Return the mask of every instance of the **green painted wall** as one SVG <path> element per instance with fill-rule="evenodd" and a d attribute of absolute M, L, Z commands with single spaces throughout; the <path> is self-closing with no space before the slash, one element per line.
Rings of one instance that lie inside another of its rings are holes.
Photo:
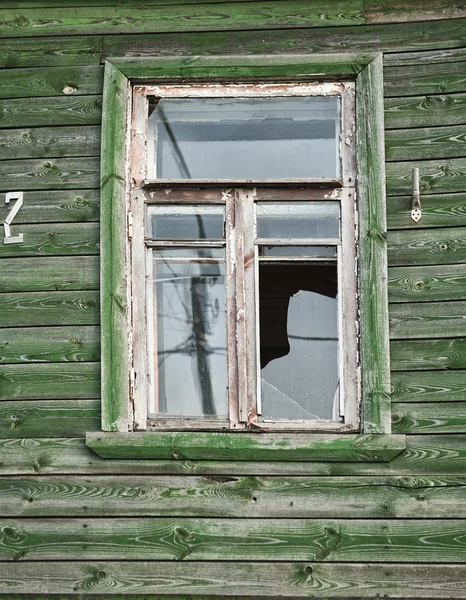
<path fill-rule="evenodd" d="M 466 189 L 466 5 L 464 1 L 299 0 L 240 1 L 136 0 L 5 0 L 0 3 L 0 219 L 7 217 L 2 192 L 24 190 L 26 200 L 14 224 L 25 236 L 24 244 L 0 246 L 0 593 L 9 598 L 87 596 L 142 597 L 271 596 L 339 598 L 466 598 Z M 83 434 L 100 429 L 99 268 L 99 152 L 103 59 L 110 56 L 334 53 L 368 49 L 384 51 L 387 199 L 393 431 L 407 435 L 407 450 L 389 463 L 157 461 L 103 460 L 86 448 Z M 410 219 L 411 168 L 420 168 L 423 216 L 417 225 Z"/>

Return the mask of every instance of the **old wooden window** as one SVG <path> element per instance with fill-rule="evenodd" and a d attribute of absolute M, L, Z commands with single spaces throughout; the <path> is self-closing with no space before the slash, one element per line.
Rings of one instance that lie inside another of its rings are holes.
<path fill-rule="evenodd" d="M 106 62 L 102 134 L 101 235 L 102 258 L 102 433 L 88 433 L 87 444 L 103 457 L 173 458 L 235 460 L 389 460 L 405 447 L 404 437 L 391 435 L 386 268 L 382 70 L 381 56 L 368 53 L 359 55 L 250 57 L 206 57 L 187 62 L 182 59 L 111 59 Z"/>

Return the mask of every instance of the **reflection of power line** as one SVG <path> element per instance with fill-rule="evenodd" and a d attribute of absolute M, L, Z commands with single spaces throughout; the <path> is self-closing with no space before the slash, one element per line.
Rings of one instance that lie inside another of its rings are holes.
<path fill-rule="evenodd" d="M 289 334 L 287 338 L 309 341 L 338 341 L 338 338 L 330 337 L 310 337 L 293 335 Z"/>

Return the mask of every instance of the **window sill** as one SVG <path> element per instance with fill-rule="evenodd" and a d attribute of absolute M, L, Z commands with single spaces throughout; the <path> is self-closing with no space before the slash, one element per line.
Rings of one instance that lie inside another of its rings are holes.
<path fill-rule="evenodd" d="M 144 459 L 203 460 L 269 461 L 321 461 L 344 462 L 389 462 L 406 448 L 406 440 L 404 435 L 367 434 L 350 434 L 338 435 L 332 434 L 286 433 L 262 434 L 240 433 L 184 432 L 139 432 L 131 433 L 91 432 L 86 435 L 86 445 L 102 458 Z"/>

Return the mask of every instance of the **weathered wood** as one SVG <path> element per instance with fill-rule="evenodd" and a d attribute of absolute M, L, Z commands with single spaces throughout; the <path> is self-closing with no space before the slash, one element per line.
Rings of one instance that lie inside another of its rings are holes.
<path fill-rule="evenodd" d="M 58 37 L 50 38 L 45 37 L 33 38 L 23 38 L 9 39 L 8 43 L 3 44 L 0 48 L 0 68 L 31 67 L 62 66 L 99 65 L 102 50 L 103 38 L 96 36 L 68 36 L 62 38 Z"/>
<path fill-rule="evenodd" d="M 36 292 L 6 293 L 0 294 L 0 306 L 1 322 L 3 327 L 18 327 L 72 325 L 95 325 L 99 323 L 99 296 L 97 291 L 74 291 Z"/>
<path fill-rule="evenodd" d="M 409 562 L 462 563 L 466 562 L 465 521 L 456 519 L 444 520 L 367 520 L 255 519 L 139 518 L 114 518 L 49 520 L 45 519 L 24 520 L 4 519 L 0 521 L 3 537 L 0 553 L 1 560 L 78 560 L 84 557 L 88 560 L 181 560 L 189 562 L 198 560 L 247 561 L 263 560 L 278 561 L 346 562 L 350 561 L 390 563 Z"/>
<path fill-rule="evenodd" d="M 71 158 L 31 159 L 22 160 L 0 161 L 0 172 L 1 188 L 6 191 L 21 190 L 55 189 L 60 188 L 66 189 L 95 188 L 99 186 L 99 162 L 97 158 L 88 158 L 75 157 Z"/>
<path fill-rule="evenodd" d="M 442 302 L 438 303 L 390 304 L 389 317 L 390 339 L 436 338 L 466 336 L 466 302 Z"/>
<path fill-rule="evenodd" d="M 400 267 L 393 267 L 389 269 L 388 293 L 390 302 L 420 302 L 454 300 L 466 300 L 466 276 L 464 265 L 446 265 L 444 266 Z"/>
<path fill-rule="evenodd" d="M 25 438 L 0 440 L 1 457 L 0 462 L 0 472 L 6 475 L 43 474 L 64 475 L 68 474 L 121 475 L 174 475 L 234 476 L 299 476 L 320 475 L 347 476 L 409 476 L 407 482 L 411 485 L 419 476 L 448 475 L 464 476 L 466 469 L 466 434 L 449 434 L 445 435 L 406 435 L 407 448 L 389 463 L 359 462 L 345 462 L 229 461 L 204 460 L 200 461 L 182 460 L 158 460 L 102 459 L 89 449 L 81 438 Z M 78 364 L 72 366 L 81 367 L 85 365 Z M 35 367 L 44 365 L 30 365 Z"/>
<path fill-rule="evenodd" d="M 391 377 L 392 387 L 392 403 L 397 402 L 423 402 L 462 401 L 466 401 L 466 371 L 445 371 L 441 372 L 435 371 L 433 372 L 423 372 L 421 375 L 417 372 L 393 372 Z"/>
<path fill-rule="evenodd" d="M 166 459 L 213 460 L 272 461 L 276 460 L 297 461 L 367 461 L 384 462 L 389 461 L 403 450 L 406 444 L 404 436 L 360 434 L 277 433 L 270 435 L 247 433 L 187 432 L 163 432 L 101 433 L 86 432 L 86 444 L 103 458 L 135 458 L 144 459 L 151 458 Z"/>
<path fill-rule="evenodd" d="M 101 96 L 64 97 L 10 99 L 0 100 L 0 124 L 1 128 L 16 127 L 31 127 L 73 125 L 90 125 L 101 124 Z"/>
<path fill-rule="evenodd" d="M 466 423 L 466 402 L 443 402 L 439 403 L 397 403 L 392 405 L 392 428 L 395 433 L 410 433 L 414 434 L 433 433 L 460 433 L 465 431 Z"/>
<path fill-rule="evenodd" d="M 388 257 L 390 266 L 410 266 L 426 264 L 453 264 L 466 262 L 466 237 L 464 228 L 442 228 L 437 230 L 431 229 L 406 230 L 392 231 L 388 232 Z"/>
<path fill-rule="evenodd" d="M 392 341 L 390 345 L 391 367 L 392 370 L 421 370 L 466 369 L 466 339 L 462 338 L 454 339 L 430 340 L 412 340 Z"/>
<path fill-rule="evenodd" d="M 10 292 L 60 290 L 94 290 L 99 289 L 99 258 L 94 256 L 84 256 L 79 258 L 79 269 L 76 268 L 76 257 L 46 257 L 20 258 L 2 259 L 1 265 L 2 269 L 2 277 L 0 281 L 0 292 Z"/>
<path fill-rule="evenodd" d="M 466 193 L 458 193 L 454 194 L 435 194 L 423 196 L 422 201 L 422 219 L 416 223 L 412 220 L 411 215 L 412 196 L 396 196 L 387 198 L 387 220 L 389 229 L 401 229 L 451 227 L 466 226 Z"/>
<path fill-rule="evenodd" d="M 25 327 L 0 329 L 0 364 L 8 364 L 38 362 L 91 362 L 100 360 L 100 328 L 94 326 L 66 327 L 55 326 L 53 327 Z"/>
<path fill-rule="evenodd" d="M 433 20 L 460 18 L 466 16 L 466 9 L 463 2 L 452 2 L 449 0 L 431 0 L 427 3 L 423 0 L 391 0 L 387 3 L 380 0 L 366 0 L 365 5 L 365 12 L 367 23 L 382 23 L 411 22 Z"/>
<path fill-rule="evenodd" d="M 62 7 L 60 11 L 45 8 L 37 9 L 32 8 L 23 13 L 5 10 L 0 14 L 2 27 L 1 37 L 30 37 L 41 35 L 107 34 L 110 20 L 112 34 L 133 33 L 156 33 L 189 31 L 277 29 L 307 27 L 317 27 L 351 25 L 364 23 L 362 0 L 336 0 L 330 8 L 326 0 L 316 0 L 304 11 L 301 0 L 276 1 L 252 1 L 244 7 L 242 3 L 198 4 L 147 7 L 139 5 L 136 15 L 134 8 L 118 7 L 90 7 L 86 10 L 70 7 Z"/>
<path fill-rule="evenodd" d="M 97 398 L 100 394 L 100 364 L 95 362 L 79 363 L 42 364 L 38 363 L 28 364 L 0 365 L 0 400 L 36 400 L 90 398 Z"/>
<path fill-rule="evenodd" d="M 449 518 L 454 514 L 456 518 L 466 518 L 466 477 L 460 477 L 363 477 L 359 478 L 337 477 L 192 477 L 172 476 L 146 477 L 142 476 L 45 477 L 0 478 L 0 511 L 3 517 L 84 517 L 178 516 L 265 518 L 330 518 L 344 514 L 346 518 Z"/>
<path fill-rule="evenodd" d="M 100 156 L 100 128 L 96 126 L 78 127 L 51 127 L 20 129 L 0 130 L 0 151 L 3 157 L 10 159 L 47 158 L 78 156 Z"/>
<path fill-rule="evenodd" d="M 65 402 L 58 400 L 43 401 L 39 400 L 30 401 L 5 401 L 0 404 L 0 435 L 4 438 L 43 437 L 82 437 L 86 431 L 100 430 L 100 401 L 83 399 L 75 400 L 70 399 Z"/>
<path fill-rule="evenodd" d="M 390 66 L 405 65 L 416 65 L 451 62 L 464 61 L 466 58 L 466 48 L 462 47 L 460 48 L 452 48 L 433 50 L 426 50 L 419 52 L 388 52 L 384 54 L 384 65 Z"/>
<path fill-rule="evenodd" d="M 230 54 L 234 48 L 235 54 L 279 54 L 285 51 L 289 54 L 314 54 L 334 52 L 351 52 L 363 50 L 396 52 L 414 50 L 450 49 L 464 46 L 466 19 L 424 22 L 417 26 L 407 23 L 384 25 L 362 26 L 312 28 L 263 30 L 255 32 L 252 36 L 249 31 L 225 31 L 217 32 L 213 29 L 207 33 L 189 33 L 133 35 L 106 35 L 103 44 L 103 58 L 121 56 L 143 57 L 187 55 Z M 53 43 L 53 38 L 44 38 L 46 43 Z"/>
<path fill-rule="evenodd" d="M 420 171 L 420 191 L 422 195 L 437 193 L 464 192 L 466 189 L 466 158 L 455 159 L 424 161 L 419 165 Z M 386 169 L 387 194 L 392 195 L 405 195 L 412 192 L 412 176 L 413 162 L 387 162 Z"/>
<path fill-rule="evenodd" d="M 111 592 L 113 600 L 124 600 L 129 597 L 134 598 L 166 600 L 210 600 L 271 598 L 272 594 L 299 600 L 307 598 L 373 598 L 377 592 L 385 598 L 466 598 L 465 586 L 466 569 L 463 565 L 417 564 L 394 564 L 390 565 L 339 563 L 274 563 L 272 569 L 270 563 L 207 562 L 133 562 L 124 560 L 120 562 L 58 561 L 52 570 L 47 562 L 12 562 L 2 565 L 3 576 L 0 590 L 8 594 L 8 600 L 23 600 L 25 593 L 32 600 L 45 597 L 36 595 L 41 592 L 49 597 L 55 593 L 59 598 L 80 597 L 91 594 L 94 600 L 105 600 Z"/>
<path fill-rule="evenodd" d="M 457 92 L 464 92 L 466 88 L 466 62 L 449 62 L 445 61 L 443 63 L 407 65 L 384 68 L 384 95 L 389 97 L 392 96 L 402 96 L 432 94 L 445 94 Z"/>
<path fill-rule="evenodd" d="M 410 127 L 424 127 L 460 125 L 464 123 L 464 115 L 466 104 L 466 94 L 451 94 L 447 95 L 439 95 L 417 96 L 397 98 L 387 98 L 385 101 L 385 126 L 389 129 L 400 129 Z"/>
<path fill-rule="evenodd" d="M 103 82 L 103 66 L 88 66 L 80 67 L 64 66 L 64 67 L 4 69 L 0 71 L 0 98 L 16 98 L 56 96 L 77 96 L 91 94 L 101 94 Z"/>
<path fill-rule="evenodd" d="M 464 129 L 464 125 L 455 125 L 457 126 L 435 127 L 429 127 L 417 129 L 388 130 L 385 137 L 386 155 L 387 160 L 392 161 L 436 159 L 447 158 L 453 158 L 466 155 L 466 133 Z"/>

